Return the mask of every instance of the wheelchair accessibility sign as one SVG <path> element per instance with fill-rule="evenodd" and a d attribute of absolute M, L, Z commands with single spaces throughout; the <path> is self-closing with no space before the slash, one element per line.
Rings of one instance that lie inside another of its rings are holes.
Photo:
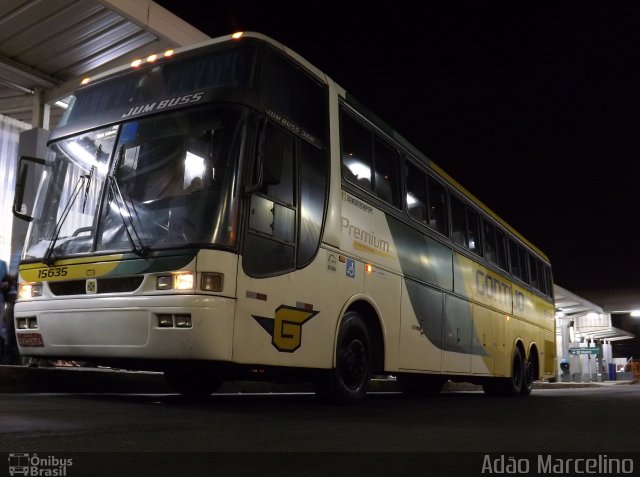
<path fill-rule="evenodd" d="M 346 276 L 350 278 L 355 278 L 356 274 L 355 267 L 355 263 L 354 259 L 350 258 L 346 258 Z"/>

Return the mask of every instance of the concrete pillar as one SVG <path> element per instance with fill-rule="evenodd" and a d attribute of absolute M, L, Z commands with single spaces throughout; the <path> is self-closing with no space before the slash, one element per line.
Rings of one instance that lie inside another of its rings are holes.
<path fill-rule="evenodd" d="M 50 105 L 44 101 L 44 92 L 40 89 L 36 89 L 34 92 L 32 114 L 32 127 L 37 128 L 49 129 L 50 119 Z"/>

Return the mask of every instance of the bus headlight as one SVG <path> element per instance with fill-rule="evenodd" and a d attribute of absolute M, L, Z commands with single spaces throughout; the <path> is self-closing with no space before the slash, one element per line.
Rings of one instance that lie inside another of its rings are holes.
<path fill-rule="evenodd" d="M 21 300 L 29 300 L 29 299 L 42 296 L 42 283 L 32 283 L 24 282 L 19 284 L 18 297 Z"/>
<path fill-rule="evenodd" d="M 190 272 L 185 273 L 177 273 L 169 275 L 156 276 L 156 290 L 169 290 L 173 289 L 178 290 L 193 290 L 195 282 L 194 274 Z"/>
<path fill-rule="evenodd" d="M 174 288 L 177 290 L 189 290 L 194 288 L 194 284 L 195 282 L 193 273 L 182 273 L 174 275 Z"/>

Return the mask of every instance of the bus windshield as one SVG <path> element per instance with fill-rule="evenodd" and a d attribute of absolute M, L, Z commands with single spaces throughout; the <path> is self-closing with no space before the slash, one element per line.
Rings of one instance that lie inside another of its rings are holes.
<path fill-rule="evenodd" d="M 25 247 L 25 259 L 50 259 L 98 251 L 134 251 L 141 254 L 148 250 L 182 247 L 192 244 L 231 247 L 235 245 L 237 223 L 236 184 L 238 159 L 244 128 L 245 109 L 238 107 L 202 107 L 148 117 L 64 139 L 50 145 L 47 170 L 36 202 L 34 219 Z"/>

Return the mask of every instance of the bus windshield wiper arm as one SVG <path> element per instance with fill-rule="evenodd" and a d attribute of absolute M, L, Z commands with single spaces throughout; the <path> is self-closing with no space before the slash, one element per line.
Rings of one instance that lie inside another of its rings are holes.
<path fill-rule="evenodd" d="M 89 175 L 81 175 L 75 185 L 71 195 L 60 217 L 57 222 L 52 236 L 43 258 L 42 262 L 49 266 L 53 265 L 53 257 L 55 246 L 64 223 L 71 210 L 71 209 L 82 189 L 82 185 L 89 181 Z"/>
<path fill-rule="evenodd" d="M 82 207 L 82 212 L 84 212 L 88 198 L 89 192 L 96 166 L 92 164 L 89 174 L 81 175 L 75 186 L 70 198 L 63 211 L 57 223 L 52 237 L 43 258 L 43 262 L 50 267 L 53 263 L 53 253 L 62 227 L 66 219 L 70 212 L 72 207 L 81 191 L 84 185 L 84 197 Z M 99 145 L 96 150 L 95 156 L 96 164 L 102 151 L 102 145 Z"/>
<path fill-rule="evenodd" d="M 131 211 L 120 190 L 115 174 L 118 167 L 126 150 L 123 144 L 119 151 L 116 159 L 107 178 L 108 187 L 111 195 L 114 200 L 115 207 L 123 222 L 125 232 L 133 247 L 133 252 L 142 257 L 146 255 L 148 251 L 142 242 L 133 222 Z"/>

